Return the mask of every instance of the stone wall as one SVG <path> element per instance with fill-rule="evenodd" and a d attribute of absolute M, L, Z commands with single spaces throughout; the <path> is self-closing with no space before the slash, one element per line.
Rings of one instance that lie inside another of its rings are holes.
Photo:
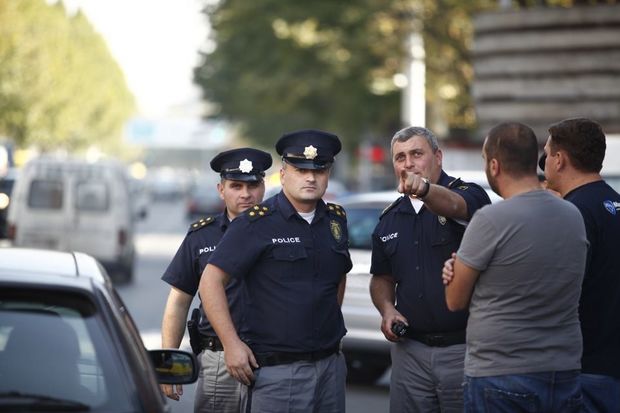
<path fill-rule="evenodd" d="M 541 144 L 546 140 L 548 125 L 564 118 L 583 116 L 594 119 L 601 123 L 607 133 L 620 133 L 620 5 L 578 7 L 568 9 L 556 8 L 538 8 L 523 10 L 505 10 L 480 14 L 474 19 L 475 35 L 473 55 L 475 77 L 473 92 L 480 129 L 479 137 L 483 137 L 490 127 L 501 121 L 512 120 L 521 121 L 533 127 Z"/>

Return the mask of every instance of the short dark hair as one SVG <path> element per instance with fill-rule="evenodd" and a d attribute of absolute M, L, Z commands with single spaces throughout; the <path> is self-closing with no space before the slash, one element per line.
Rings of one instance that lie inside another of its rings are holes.
<path fill-rule="evenodd" d="M 505 122 L 497 125 L 489 131 L 486 142 L 485 149 L 487 160 L 494 158 L 500 161 L 503 169 L 509 174 L 515 176 L 536 175 L 536 171 L 538 155 L 538 144 L 536 136 L 532 129 L 528 126 L 524 124 L 516 122 Z"/>
<path fill-rule="evenodd" d="M 576 169 L 585 172 L 592 172 L 599 173 L 602 168 L 603 161 L 605 156 L 606 146 L 605 135 L 600 124 L 590 119 L 584 118 L 573 118 L 560 121 L 550 126 L 549 131 L 551 138 L 551 147 L 553 150 L 562 149 L 567 153 L 571 162 Z"/>

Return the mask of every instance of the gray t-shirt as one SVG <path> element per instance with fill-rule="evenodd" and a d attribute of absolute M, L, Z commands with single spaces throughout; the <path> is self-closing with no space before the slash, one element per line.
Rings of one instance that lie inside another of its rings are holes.
<path fill-rule="evenodd" d="M 465 360 L 465 375 L 475 377 L 579 369 L 582 350 L 582 340 L 578 315 L 578 305 L 586 260 L 587 242 L 583 220 L 576 207 L 546 191 L 539 190 L 522 194 L 483 208 L 476 212 L 466 231 L 457 255 L 467 265 L 480 271 L 471 299 L 467 329 L 467 350 Z"/>

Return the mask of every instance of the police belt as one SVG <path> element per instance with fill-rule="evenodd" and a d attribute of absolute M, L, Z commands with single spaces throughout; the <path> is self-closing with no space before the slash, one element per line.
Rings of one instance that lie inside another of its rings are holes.
<path fill-rule="evenodd" d="M 217 336 L 201 336 L 200 342 L 201 346 L 202 351 L 203 350 L 207 349 L 213 351 L 223 351 L 224 349 L 222 344 L 220 340 Z"/>
<path fill-rule="evenodd" d="M 404 337 L 415 340 L 431 347 L 445 347 L 458 344 L 464 344 L 466 340 L 466 335 L 465 330 L 436 333 L 424 333 L 411 330 L 407 330 Z"/>
<path fill-rule="evenodd" d="M 273 366 L 277 365 L 288 364 L 300 361 L 313 362 L 324 359 L 334 354 L 338 354 L 340 350 L 338 345 L 334 347 L 324 350 L 312 352 L 296 353 L 298 352 L 277 352 L 255 353 L 255 357 L 259 367 Z"/>

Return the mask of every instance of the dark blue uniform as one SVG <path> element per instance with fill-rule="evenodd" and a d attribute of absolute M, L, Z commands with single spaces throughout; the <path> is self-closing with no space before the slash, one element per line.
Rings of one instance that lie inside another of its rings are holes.
<path fill-rule="evenodd" d="M 590 246 L 583 284 L 579 310 L 583 339 L 582 373 L 610 376 L 620 380 L 620 323 L 617 318 L 620 313 L 620 262 L 618 258 L 618 242 L 620 235 L 620 195 L 604 181 L 597 181 L 580 186 L 567 194 L 563 198 L 577 206 L 583 217 Z"/>
<path fill-rule="evenodd" d="M 284 194 L 281 192 L 263 203 L 250 209 L 232 223 L 209 262 L 229 274 L 232 280 L 244 279 L 246 310 L 243 325 L 244 338 L 255 353 L 278 352 L 315 352 L 337 347 L 346 331 L 337 297 L 339 282 L 352 266 L 348 250 L 348 237 L 345 214 L 341 207 L 319 201 L 316 207 L 316 214 L 311 225 L 298 215 Z"/>
<path fill-rule="evenodd" d="M 403 196 L 393 203 L 383 214 L 372 235 L 373 246 L 372 250 L 371 273 L 375 275 L 391 275 L 397 284 L 396 295 L 396 308 L 407 319 L 412 330 L 424 333 L 462 331 L 466 329 L 467 311 L 452 312 L 447 309 L 441 275 L 444 263 L 459 246 L 466 227 L 450 219 L 436 215 L 424 207 L 417 214 L 408 197 Z M 467 204 L 468 214 L 470 218 L 476 210 L 491 202 L 484 189 L 474 183 L 466 183 L 449 176 L 443 170 L 437 184 L 447 187 L 462 196 Z"/>
<path fill-rule="evenodd" d="M 161 279 L 191 296 L 196 294 L 202 273 L 209 259 L 230 223 L 225 212 L 215 216 L 202 218 L 191 225 L 186 236 Z M 241 294 L 239 286 L 239 280 L 232 280 L 226 287 L 226 293 L 230 304 L 231 314 L 236 327 L 241 320 Z M 201 314 L 199 326 L 200 333 L 205 336 L 216 336 L 215 332 L 204 313 L 203 307 L 199 306 Z"/>

